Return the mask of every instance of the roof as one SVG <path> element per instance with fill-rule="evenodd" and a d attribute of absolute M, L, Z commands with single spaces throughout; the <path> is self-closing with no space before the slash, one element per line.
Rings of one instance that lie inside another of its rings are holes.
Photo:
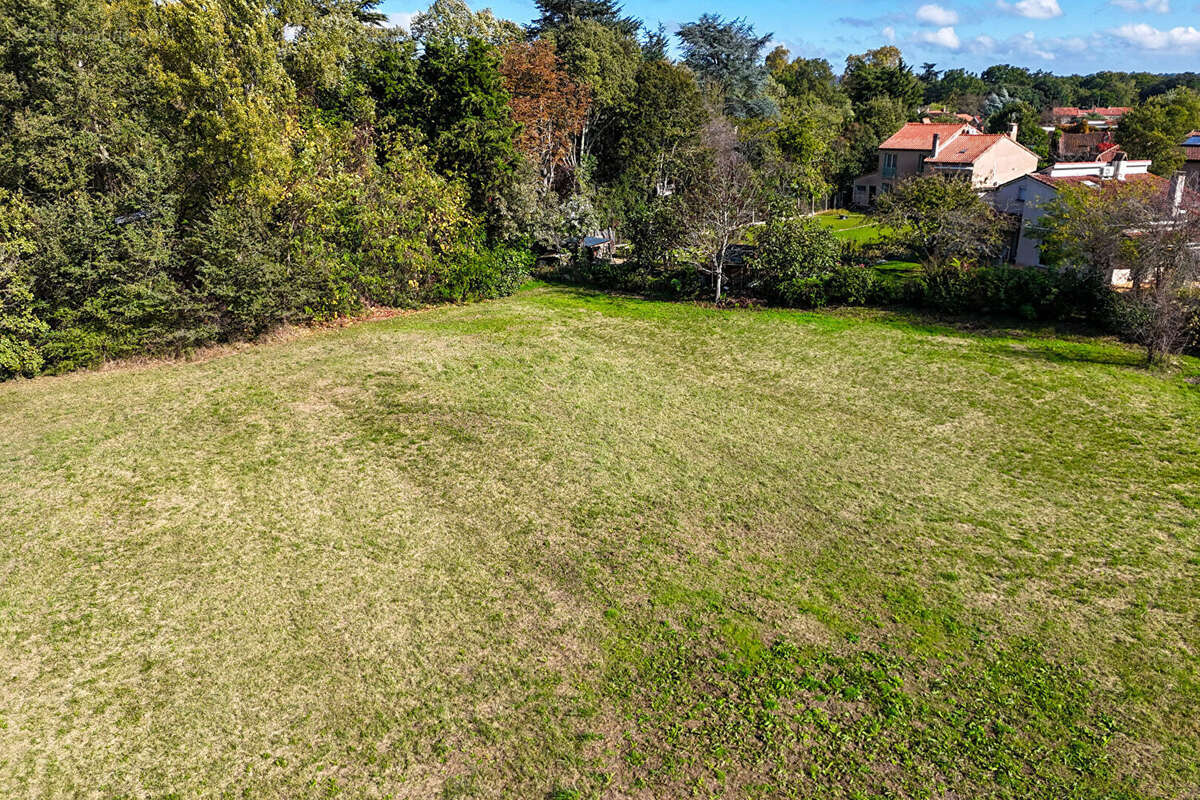
<path fill-rule="evenodd" d="M 1200 146 L 1186 146 L 1183 148 L 1185 156 L 1185 161 L 1200 161 Z"/>
<path fill-rule="evenodd" d="M 1103 178 L 1096 175 L 1077 175 L 1052 177 L 1044 172 L 1034 172 L 1021 177 L 1028 177 L 1055 188 L 1065 185 L 1084 185 L 1096 187 L 1103 185 L 1114 185 L 1140 183 L 1160 184 L 1165 188 L 1168 182 L 1165 178 L 1151 173 L 1136 173 L 1128 175 L 1123 179 Z"/>
<path fill-rule="evenodd" d="M 1097 107 L 1091 108 L 1069 107 L 1055 107 L 1051 110 L 1054 117 L 1085 117 L 1091 115 L 1096 115 L 1104 117 L 1117 117 L 1122 116 L 1130 110 L 1130 107 Z"/>
<path fill-rule="evenodd" d="M 926 164 L 972 164 L 982 155 L 1002 140 L 1008 139 L 1015 145 L 1036 157 L 1036 155 L 1005 134 L 977 134 L 955 138 L 951 144 L 941 149 L 937 156 L 926 159 Z"/>
<path fill-rule="evenodd" d="M 582 239 L 582 246 L 588 248 L 600 246 L 612 242 L 611 238 L 598 236 L 587 236 Z"/>
<path fill-rule="evenodd" d="M 932 150 L 933 135 L 938 133 L 941 142 L 945 143 L 962 132 L 973 129 L 964 123 L 906 123 L 902 128 L 879 145 L 880 150 Z"/>
<path fill-rule="evenodd" d="M 1190 132 L 1182 143 L 1183 146 L 1188 147 L 1193 147 L 1200 146 L 1200 131 L 1194 131 L 1196 130 Z"/>
<path fill-rule="evenodd" d="M 1000 140 L 1008 137 L 1003 134 L 982 134 L 958 137 L 950 144 L 941 149 L 937 156 L 926 159 L 926 164 L 971 164 Z"/>

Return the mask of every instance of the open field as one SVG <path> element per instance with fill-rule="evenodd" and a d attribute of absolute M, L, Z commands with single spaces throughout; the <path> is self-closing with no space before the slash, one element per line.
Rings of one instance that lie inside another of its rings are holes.
<path fill-rule="evenodd" d="M 1138 352 L 1109 342 L 1005 330 L 964 331 L 879 312 L 721 311 L 536 285 L 507 300 L 438 309 L 257 346 L 209 360 L 127 368 L 0 385 L 0 797 L 443 797 L 972 797 L 1136 798 L 1200 796 L 1200 456 L 1200 361 L 1169 373 L 1143 370 Z"/>

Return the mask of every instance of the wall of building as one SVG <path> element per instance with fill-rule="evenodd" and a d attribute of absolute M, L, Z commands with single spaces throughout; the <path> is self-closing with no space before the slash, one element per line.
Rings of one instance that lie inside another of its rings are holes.
<path fill-rule="evenodd" d="M 865 205 L 870 194 L 869 187 L 874 187 L 876 195 L 887 191 L 901 181 L 921 172 L 923 159 L 929 155 L 928 151 L 896 150 L 879 151 L 876 171 L 855 180 L 853 196 L 856 204 Z M 884 175 L 884 153 L 896 154 L 896 166 L 894 174 Z"/>
<path fill-rule="evenodd" d="M 1025 178 L 1004 184 L 991 193 L 989 200 L 998 212 L 1020 215 L 1020 231 L 1016 251 L 1012 256 L 1013 263 L 1023 266 L 1041 266 L 1039 242 L 1030 234 L 1030 230 L 1044 214 L 1044 207 L 1057 193 L 1052 187 L 1032 178 Z"/>
<path fill-rule="evenodd" d="M 993 146 L 976 160 L 973 181 L 974 185 L 980 188 L 993 188 L 999 185 L 1036 170 L 1038 162 L 1037 156 L 1009 139 L 1002 139 Z"/>

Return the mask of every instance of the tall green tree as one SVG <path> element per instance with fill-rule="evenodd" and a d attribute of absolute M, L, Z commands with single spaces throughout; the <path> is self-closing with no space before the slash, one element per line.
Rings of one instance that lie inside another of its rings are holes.
<path fill-rule="evenodd" d="M 924 90 L 920 80 L 904 60 L 899 49 L 893 46 L 885 46 L 847 57 L 845 70 L 842 77 L 842 87 L 855 105 L 860 106 L 878 98 L 887 98 L 899 102 L 906 110 L 913 109 L 922 99 Z"/>
<path fill-rule="evenodd" d="M 592 21 L 615 29 L 629 36 L 635 35 L 641 26 L 637 20 L 622 15 L 622 7 L 611 0 L 537 0 L 536 5 L 540 13 L 530 26 L 530 32 L 536 36 L 561 28 L 575 22 Z"/>
<path fill-rule="evenodd" d="M 627 186 L 639 195 L 662 194 L 674 191 L 684 185 L 694 163 L 694 151 L 707 117 L 702 95 L 690 69 L 660 60 L 644 62 L 637 71 L 634 90 L 624 113 L 617 119 L 613 157 L 605 159 L 599 175 L 612 183 Z"/>
<path fill-rule="evenodd" d="M 726 20 L 717 15 L 705 14 L 698 20 L 681 26 L 676 34 L 680 41 L 684 64 L 695 72 L 702 86 L 711 91 L 722 104 L 726 114 L 735 117 L 770 117 L 778 114 L 778 107 L 766 92 L 768 73 L 762 53 L 772 34 L 757 36 L 752 25 L 741 18 Z"/>
<path fill-rule="evenodd" d="M 1145 102 L 1132 108 L 1120 121 L 1115 140 L 1134 158 L 1153 159 L 1151 171 L 1163 175 L 1170 174 L 1181 167 L 1184 157 L 1180 144 L 1189 132 L 1200 128 L 1200 92 L 1181 87 L 1150 98 Z"/>
<path fill-rule="evenodd" d="M 1032 106 L 1022 101 L 1017 101 L 1008 105 L 988 119 L 986 127 L 988 133 L 1008 133 L 1012 124 L 1018 125 L 1017 141 L 1037 154 L 1041 159 L 1049 158 L 1049 134 L 1041 128 L 1038 111 Z"/>

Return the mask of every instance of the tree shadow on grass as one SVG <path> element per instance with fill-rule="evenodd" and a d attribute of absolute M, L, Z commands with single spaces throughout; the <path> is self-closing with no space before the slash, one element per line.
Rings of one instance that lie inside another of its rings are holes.
<path fill-rule="evenodd" d="M 931 314 L 913 309 L 892 308 L 888 309 L 865 309 L 867 317 L 880 323 L 905 330 L 940 336 L 955 336 L 973 340 L 988 340 L 989 351 L 998 354 L 1057 363 L 1087 363 L 1131 367 L 1146 367 L 1145 355 L 1133 346 L 1122 342 L 1103 330 L 1083 322 L 1035 321 L 1006 317 Z"/>

